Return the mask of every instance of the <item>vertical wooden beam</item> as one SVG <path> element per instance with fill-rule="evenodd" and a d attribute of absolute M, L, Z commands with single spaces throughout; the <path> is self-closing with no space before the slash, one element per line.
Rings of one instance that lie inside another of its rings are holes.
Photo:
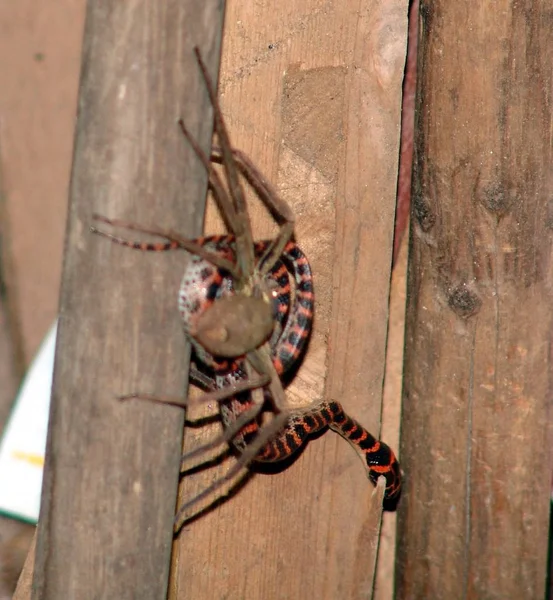
<path fill-rule="evenodd" d="M 347 411 L 378 435 L 384 365 L 397 166 L 402 79 L 405 56 L 407 5 L 405 1 L 284 0 L 277 4 L 264 0 L 254 3 L 234 1 L 228 3 L 219 91 L 233 144 L 248 153 L 291 205 L 296 215 L 296 238 L 311 261 L 315 278 L 316 322 L 308 354 L 286 396 L 305 402 L 326 396 L 342 400 Z M 298 460 L 277 475 L 257 474 L 220 506 L 187 525 L 178 541 L 172 598 L 202 599 L 207 598 L 367 598 L 371 595 L 370 577 L 376 548 L 369 545 L 366 525 L 373 516 L 369 505 L 374 488 L 367 480 L 365 470 L 347 443 L 332 432 L 310 442 Z M 253 197 L 250 202 L 256 239 L 274 235 L 274 223 Z M 215 478 L 213 468 L 185 477 L 183 492 L 188 498 Z M 185 443 L 198 443 L 213 435 L 204 428 L 186 434 Z M 212 218 L 206 219 L 206 232 L 216 232 Z"/>
<path fill-rule="evenodd" d="M 499 2 L 492 5 L 474 0 L 458 4 L 441 0 L 421 3 L 420 59 L 416 130 L 411 261 L 409 270 L 402 455 L 407 482 L 400 508 L 398 598 L 544 598 L 548 546 L 551 467 L 550 385 L 553 277 L 551 267 L 553 160 L 551 143 L 553 36 L 551 4 L 545 1 Z"/>
<path fill-rule="evenodd" d="M 203 147 L 207 149 L 212 132 L 211 110 L 193 53 L 194 44 L 200 46 L 214 78 L 219 57 L 224 4 L 217 0 L 136 0 L 127 2 L 105 0 L 88 3 L 84 39 L 78 117 L 70 195 L 57 350 L 46 467 L 32 598 L 161 598 L 166 596 L 183 418 L 179 409 L 138 402 L 119 403 L 115 395 L 136 390 L 183 395 L 187 378 L 185 343 L 176 308 L 177 292 L 185 258 L 183 253 L 156 255 L 144 254 L 117 246 L 89 232 L 94 212 L 147 225 L 179 229 L 185 235 L 196 235 L 201 229 L 207 176 L 178 130 L 177 119 L 182 116 Z"/>

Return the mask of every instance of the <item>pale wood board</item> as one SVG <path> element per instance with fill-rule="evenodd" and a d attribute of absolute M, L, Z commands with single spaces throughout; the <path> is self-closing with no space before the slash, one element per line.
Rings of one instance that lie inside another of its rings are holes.
<path fill-rule="evenodd" d="M 301 401 L 314 401 L 323 394 L 343 402 L 347 411 L 377 435 L 379 431 L 388 311 L 391 249 L 396 187 L 402 76 L 405 59 L 407 8 L 406 2 L 306 1 L 239 3 L 227 3 L 219 93 L 233 144 L 248 153 L 297 213 L 296 237 L 314 266 L 316 292 L 316 327 L 307 358 L 290 393 Z M 375 491 L 366 479 L 365 470 L 347 443 L 331 432 L 311 442 L 299 459 L 280 475 L 254 475 L 230 500 L 185 526 L 175 546 L 172 598 L 359 598 L 360 583 L 355 575 L 364 558 L 371 569 L 371 552 L 362 535 L 369 497 Z M 182 496 L 188 498 L 213 480 L 217 473 L 212 469 L 184 478 Z M 265 211 L 251 200 L 256 239 L 271 236 L 275 229 Z M 210 438 L 212 431 L 194 429 L 185 433 L 186 448 Z M 209 210 L 205 232 L 220 231 L 217 217 Z"/>

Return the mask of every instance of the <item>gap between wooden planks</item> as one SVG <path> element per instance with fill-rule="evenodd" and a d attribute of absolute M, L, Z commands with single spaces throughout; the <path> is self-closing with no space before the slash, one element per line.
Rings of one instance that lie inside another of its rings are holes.
<path fill-rule="evenodd" d="M 339 2 L 312 0 L 280 2 L 277 11 L 269 1 L 249 5 L 232 1 L 227 4 L 219 94 L 233 144 L 247 153 L 292 206 L 297 218 L 296 237 L 312 263 L 316 289 L 316 324 L 308 355 L 288 393 L 299 401 L 314 400 L 324 393 L 343 402 L 346 410 L 377 435 L 379 430 L 388 310 L 391 248 L 397 172 L 401 86 L 405 56 L 407 2 Z M 370 570 L 372 553 L 363 534 L 369 498 L 374 493 L 363 467 L 347 443 L 331 431 L 310 444 L 298 461 L 277 476 L 257 475 L 222 505 L 185 527 L 175 545 L 171 598 L 306 598 L 341 598 L 370 597 L 370 589 L 362 588 L 358 569 L 365 559 Z M 257 199 L 250 202 L 256 240 L 272 236 L 276 229 Z M 185 478 L 181 492 L 187 498 L 212 481 L 217 471 L 209 470 Z M 214 434 L 204 429 L 185 432 L 187 449 Z M 216 211 L 209 209 L 205 232 L 222 232 Z"/>

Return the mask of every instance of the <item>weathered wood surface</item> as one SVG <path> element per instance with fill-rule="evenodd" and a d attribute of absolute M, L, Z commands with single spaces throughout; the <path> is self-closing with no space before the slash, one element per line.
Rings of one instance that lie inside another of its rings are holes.
<path fill-rule="evenodd" d="M 177 128 L 177 118 L 182 116 L 205 149 L 211 137 L 211 111 L 193 53 L 193 45 L 200 45 L 211 72 L 217 73 L 223 13 L 218 0 L 150 1 L 120 2 L 89 2 L 84 37 L 79 107 L 71 188 L 49 440 L 32 598 L 160 598 L 166 595 L 183 417 L 178 409 L 145 403 L 117 403 L 115 395 L 135 390 L 183 395 L 187 376 L 185 343 L 175 305 L 179 281 L 186 258 L 183 253 L 156 255 L 144 254 L 117 246 L 89 232 L 93 212 L 149 225 L 177 227 L 187 236 L 200 232 L 207 178 Z"/>
<path fill-rule="evenodd" d="M 315 276 L 316 328 L 307 357 L 288 395 L 303 401 L 325 395 L 341 400 L 348 411 L 375 433 L 379 431 L 386 334 L 399 133 L 399 116 L 405 49 L 407 12 L 406 2 L 367 2 L 363 6 L 351 1 L 288 0 L 277 5 L 266 0 L 254 4 L 232 1 L 227 4 L 219 93 L 233 144 L 248 153 L 292 207 L 297 217 L 296 238 L 311 260 Z M 171 598 L 368 598 L 371 592 L 363 566 L 370 572 L 375 550 L 367 544 L 366 525 L 373 488 L 366 480 L 364 468 L 346 442 L 331 432 L 310 443 L 295 463 L 278 475 L 256 474 L 222 505 L 185 526 L 176 544 Z M 181 496 L 188 498 L 214 479 L 216 470 L 210 469 L 185 477 Z M 252 198 L 255 238 L 271 236 L 275 229 L 265 211 Z M 187 448 L 209 438 L 214 432 L 203 428 L 185 432 Z M 215 211 L 209 211 L 205 232 L 221 231 Z"/>
<path fill-rule="evenodd" d="M 421 3 L 420 59 L 415 150 L 414 196 L 402 433 L 402 456 L 407 482 L 400 507 L 397 590 L 398 598 L 544 598 L 548 545 L 551 474 L 551 446 L 550 405 L 552 305 L 551 236 L 552 149 L 551 144 L 553 37 L 551 5 L 546 2 L 499 3 L 433 1 Z"/>

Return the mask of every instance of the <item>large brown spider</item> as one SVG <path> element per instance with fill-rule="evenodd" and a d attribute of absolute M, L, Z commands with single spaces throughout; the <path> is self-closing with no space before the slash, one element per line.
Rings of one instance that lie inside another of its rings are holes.
<path fill-rule="evenodd" d="M 233 237 L 225 236 L 225 247 L 218 247 L 212 238 L 188 240 L 171 230 L 140 226 L 129 222 L 94 215 L 95 219 L 104 223 L 165 238 L 167 244 L 150 244 L 128 241 L 95 228 L 91 229 L 117 243 L 143 250 L 166 250 L 177 248 L 186 250 L 195 256 L 183 279 L 183 287 L 189 275 L 185 297 L 199 289 L 205 297 L 205 283 L 215 272 L 227 274 L 233 290 L 224 291 L 206 307 L 205 298 L 193 302 L 195 310 L 181 308 L 187 332 L 201 362 L 219 371 L 226 365 L 231 375 L 222 387 L 196 369 L 191 369 L 191 379 L 211 390 L 193 402 L 220 401 L 249 390 L 251 398 L 248 407 L 225 419 L 224 432 L 211 442 L 183 456 L 183 461 L 223 442 L 231 442 L 244 426 L 259 417 L 265 400 L 263 387 L 273 405 L 274 417 L 261 427 L 253 439 L 241 445 L 238 460 L 226 474 L 179 509 L 177 521 L 186 509 L 211 493 L 250 464 L 273 436 L 284 428 L 290 413 L 281 381 L 274 364 L 276 337 L 271 344 L 269 339 L 275 326 L 275 298 L 278 293 L 272 274 L 293 234 L 294 216 L 291 210 L 246 156 L 231 146 L 216 94 L 198 48 L 194 48 L 214 111 L 214 124 L 220 147 L 215 149 L 208 159 L 181 120 L 179 126 L 209 174 L 209 186 Z M 278 235 L 256 252 L 242 184 L 242 175 L 281 224 Z M 136 398 L 187 406 L 189 399 L 170 398 L 138 393 L 124 395 L 121 399 Z M 291 362 L 296 360 L 309 334 L 312 314 L 307 314 L 308 321 L 302 332 L 302 339 L 290 350 L 293 354 Z M 237 365 L 228 359 L 241 359 L 245 367 L 245 375 L 235 376 Z M 212 162 L 222 163 L 227 182 L 226 188 Z"/>

